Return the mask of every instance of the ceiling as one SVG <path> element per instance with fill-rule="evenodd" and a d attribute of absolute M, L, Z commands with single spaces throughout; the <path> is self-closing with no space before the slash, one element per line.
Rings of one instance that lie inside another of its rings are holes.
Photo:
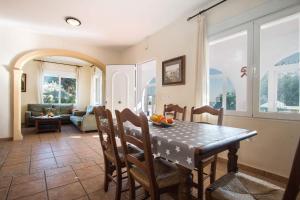
<path fill-rule="evenodd" d="M 180 17 L 200 7 L 205 3 L 209 2 L 209 0 L 22 0 L 0 0 L 0 24 L 14 25 L 24 28 L 32 30 L 39 33 L 60 36 L 66 36 L 90 42 L 96 45 L 105 46 L 130 46 L 140 41 L 156 32 Z M 71 16 L 76 17 L 81 20 L 82 24 L 80 27 L 73 27 L 64 22 L 65 16 Z"/>

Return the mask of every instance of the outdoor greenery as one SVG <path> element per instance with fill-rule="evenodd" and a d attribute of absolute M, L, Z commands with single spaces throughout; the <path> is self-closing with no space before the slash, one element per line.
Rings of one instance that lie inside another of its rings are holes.
<path fill-rule="evenodd" d="M 299 106 L 299 75 L 294 73 L 287 73 L 283 75 L 278 79 L 277 99 L 278 101 L 283 102 L 287 106 Z"/>
<path fill-rule="evenodd" d="M 300 79 L 298 74 L 294 73 L 284 73 L 286 74 L 282 74 L 278 77 L 277 86 L 277 99 L 276 103 L 278 111 L 286 111 L 291 109 L 285 108 L 278 108 L 278 105 L 291 106 L 299 106 L 299 92 L 300 88 L 299 85 Z M 260 89 L 260 110 L 266 112 L 268 111 L 268 108 L 265 106 L 262 107 L 263 104 L 267 105 L 268 101 L 268 74 L 265 74 L 261 80 Z"/>
<path fill-rule="evenodd" d="M 61 103 L 75 103 L 76 101 L 76 79 L 72 78 L 61 78 Z"/>
<path fill-rule="evenodd" d="M 65 104 L 76 103 L 76 79 L 72 78 L 62 78 L 54 76 L 45 76 L 44 78 L 43 91 L 43 102 L 46 103 L 52 103 L 56 104 L 60 103 Z"/>
<path fill-rule="evenodd" d="M 44 77 L 43 92 L 43 102 L 46 103 L 59 103 L 59 89 L 60 91 L 59 83 L 59 79 L 58 77 L 46 76 Z"/>
<path fill-rule="evenodd" d="M 236 110 L 236 96 L 235 92 L 227 92 L 226 97 L 226 109 L 229 110 Z"/>
<path fill-rule="evenodd" d="M 236 96 L 235 92 L 227 92 L 226 95 L 226 110 L 236 110 Z M 218 109 L 219 109 L 223 107 L 223 95 L 221 94 L 216 98 L 216 102 L 209 106 L 215 107 L 213 108 Z"/>

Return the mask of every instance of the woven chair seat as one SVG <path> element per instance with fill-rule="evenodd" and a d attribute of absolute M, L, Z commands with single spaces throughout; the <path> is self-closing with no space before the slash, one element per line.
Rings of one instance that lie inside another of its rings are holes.
<path fill-rule="evenodd" d="M 262 180 L 240 173 L 229 173 L 218 180 L 210 186 L 207 190 L 208 195 L 210 200 L 281 200 L 284 193 L 284 189 L 272 184 Z"/>
<path fill-rule="evenodd" d="M 172 186 L 178 184 L 180 180 L 180 176 L 178 171 L 176 165 L 173 164 L 165 160 L 157 158 L 158 159 L 154 159 L 154 171 L 158 186 L 160 189 Z M 148 178 L 144 172 L 138 168 L 134 167 L 130 169 L 130 172 L 135 179 L 143 185 L 147 187 L 150 187 L 150 182 Z"/>
<path fill-rule="evenodd" d="M 128 151 L 129 149 L 129 154 L 133 154 L 134 156 L 142 159 L 143 157 L 143 152 L 139 150 L 133 146 L 131 145 L 127 145 L 129 146 Z M 125 165 L 124 153 L 122 147 L 117 147 L 118 152 L 120 159 L 122 163 L 122 165 L 126 166 Z M 114 154 L 112 150 L 108 150 L 104 152 L 104 153 L 111 162 L 114 162 L 115 158 Z"/>

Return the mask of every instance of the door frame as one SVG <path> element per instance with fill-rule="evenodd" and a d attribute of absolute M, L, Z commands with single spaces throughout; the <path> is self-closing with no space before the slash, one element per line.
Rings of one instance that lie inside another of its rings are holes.
<path fill-rule="evenodd" d="M 157 80 L 157 60 L 155 59 L 151 59 L 144 61 L 136 64 L 135 77 L 136 77 L 135 84 L 136 91 L 135 92 L 136 97 L 135 100 L 135 104 L 137 107 L 138 97 L 138 71 L 139 66 L 140 66 L 146 63 L 154 61 L 155 63 L 155 77 L 156 81 L 155 85 L 156 89 L 156 91 L 158 87 L 157 85 L 158 81 Z M 155 100 L 156 104 L 155 106 L 155 110 L 156 112 L 157 100 L 157 94 L 155 96 Z M 157 93 L 157 90 L 156 92 Z"/>

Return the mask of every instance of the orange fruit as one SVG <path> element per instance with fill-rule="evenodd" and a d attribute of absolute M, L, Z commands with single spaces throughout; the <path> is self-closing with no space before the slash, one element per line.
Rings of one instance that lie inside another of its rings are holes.
<path fill-rule="evenodd" d="M 171 124 L 175 121 L 171 118 L 170 118 L 166 120 L 168 121 L 167 122 L 170 124 Z"/>

